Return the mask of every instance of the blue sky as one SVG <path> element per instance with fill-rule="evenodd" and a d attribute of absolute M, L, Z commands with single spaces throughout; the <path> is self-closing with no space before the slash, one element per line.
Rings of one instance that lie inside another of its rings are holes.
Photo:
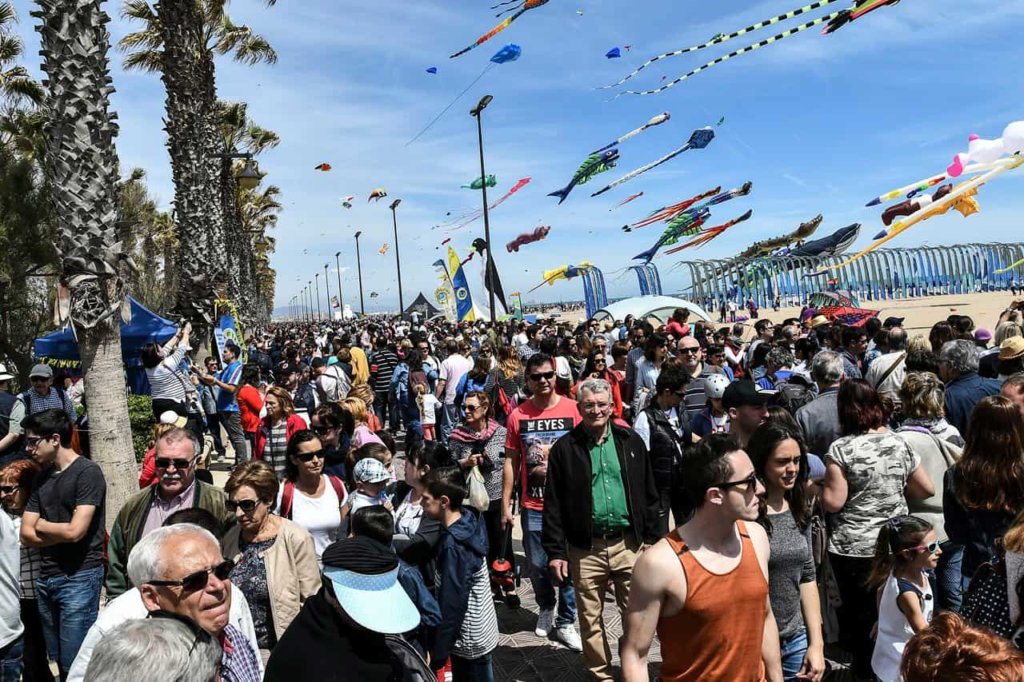
<path fill-rule="evenodd" d="M 616 98 L 594 87 L 616 81 L 650 56 L 707 40 L 794 7 L 803 0 L 717 3 L 605 0 L 555 0 L 525 15 L 488 43 L 453 61 L 446 58 L 497 23 L 489 0 L 280 0 L 274 9 L 253 0 L 235 0 L 230 16 L 267 37 L 281 57 L 275 66 L 244 67 L 227 61 L 218 62 L 218 93 L 223 99 L 248 101 L 251 118 L 281 134 L 282 145 L 261 158 L 261 167 L 284 194 L 273 265 L 278 271 L 277 307 L 282 307 L 328 262 L 335 294 L 334 253 L 341 250 L 345 303 L 358 304 L 353 233 L 362 229 L 363 280 L 368 311 L 392 308 L 398 303 L 389 201 L 400 197 L 399 231 L 406 305 L 422 289 L 429 297 L 438 283 L 430 264 L 444 253 L 435 249 L 447 234 L 431 226 L 480 205 L 479 193 L 459 188 L 479 175 L 475 124 L 468 111 L 484 93 L 495 96 L 484 118 L 487 171 L 499 177 L 491 200 L 523 176 L 533 182 L 491 214 L 492 241 L 506 291 L 526 291 L 542 280 L 542 270 L 589 259 L 610 274 L 658 239 L 660 226 L 624 235 L 621 225 L 719 184 L 726 190 L 752 180 L 753 194 L 715 208 L 710 224 L 719 224 L 753 208 L 754 217 L 686 258 L 727 258 L 754 241 L 784 233 L 820 212 L 826 217 L 817 237 L 856 221 L 866 225 L 855 248 L 866 246 L 880 225 L 879 210 L 864 208 L 865 202 L 884 191 L 943 170 L 971 133 L 995 138 L 1008 122 L 1024 118 L 1023 42 L 1024 0 L 909 0 L 879 10 L 825 38 L 813 30 L 715 67 L 657 96 Z M 119 54 L 112 54 L 121 164 L 146 168 L 153 193 L 167 207 L 174 194 L 162 127 L 164 92 L 158 76 L 122 72 Z M 1020 240 L 1021 173 L 1000 179 L 980 192 L 982 212 L 966 221 L 955 213 L 930 220 L 890 243 L 894 246 Z M 672 121 L 622 144 L 620 166 L 576 190 L 562 206 L 546 194 L 565 185 L 587 154 L 665 110 Z M 717 138 L 706 150 L 690 152 L 598 198 L 588 197 L 595 189 L 683 144 L 692 130 L 725 116 Z M 760 35 L 658 63 L 635 83 L 654 87 L 712 58 L 776 32 L 768 28 Z M 410 147 L 404 144 L 486 67 L 490 56 L 508 41 L 523 46 L 521 60 L 492 68 L 432 130 Z M 37 72 L 38 42 L 28 0 L 15 0 L 29 66 Z M 543 287 L 526 300 L 580 299 L 583 287 L 576 280 Z M 507 255 L 505 242 L 541 224 L 553 226 L 548 239 Z M 483 230 L 482 221 L 451 235 L 460 255 Z M 636 294 L 635 276 L 608 281 L 611 297 Z M 121 5 L 107 2 L 114 42 L 131 28 L 117 17 Z M 681 269 L 664 278 L 667 291 L 686 286 Z M 369 191 L 381 185 L 390 193 L 387 201 L 367 203 Z M 475 295 L 482 297 L 475 261 L 466 268 Z M 645 197 L 609 212 L 619 200 L 643 190 Z M 621 60 L 607 60 L 604 52 L 628 44 Z M 355 194 L 354 209 L 342 209 L 340 198 Z M 678 258 L 657 259 L 663 275 Z M 329 174 L 312 169 L 322 161 L 334 166 Z M 386 242 L 393 249 L 384 257 L 377 250 Z"/>

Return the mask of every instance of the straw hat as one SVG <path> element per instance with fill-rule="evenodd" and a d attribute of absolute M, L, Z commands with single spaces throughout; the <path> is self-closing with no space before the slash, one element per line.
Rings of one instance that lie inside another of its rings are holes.
<path fill-rule="evenodd" d="M 1024 337 L 1011 337 L 1004 340 L 1000 345 L 999 360 L 1013 359 L 1024 356 Z"/>
<path fill-rule="evenodd" d="M 831 324 L 829 320 L 823 315 L 820 314 L 813 317 L 810 324 L 811 328 L 816 328 L 820 326 L 827 325 Z"/>

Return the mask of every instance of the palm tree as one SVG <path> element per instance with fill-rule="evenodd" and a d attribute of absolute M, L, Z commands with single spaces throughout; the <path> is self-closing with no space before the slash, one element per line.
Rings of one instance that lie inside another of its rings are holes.
<path fill-rule="evenodd" d="M 137 467 L 133 451 L 124 380 L 119 322 L 127 303 L 123 277 L 129 265 L 116 238 L 118 162 L 114 142 L 117 131 L 108 102 L 113 89 L 109 75 L 109 18 L 101 7 L 102 0 L 37 0 L 40 9 L 32 14 L 40 19 L 42 69 L 46 76 L 46 151 L 43 162 L 52 188 L 51 199 L 56 220 L 62 277 L 62 308 L 66 309 L 77 335 L 86 385 L 92 458 L 100 465 L 106 478 L 108 509 L 119 509 L 136 488 Z"/>
<path fill-rule="evenodd" d="M 176 260 L 178 285 L 176 311 L 201 328 L 208 328 L 213 298 L 224 297 L 229 281 L 229 251 L 219 182 L 222 170 L 223 141 L 219 138 L 214 59 L 216 55 L 230 55 L 237 61 L 249 64 L 276 62 L 277 56 L 266 40 L 246 27 L 235 25 L 225 11 L 226 0 L 161 0 L 153 7 L 143 0 L 127 0 L 122 11 L 123 17 L 141 22 L 141 29 L 124 37 L 119 46 L 126 53 L 125 68 L 161 73 L 167 95 L 166 127 L 175 188 L 174 215 L 179 242 Z"/>
<path fill-rule="evenodd" d="M 0 2 L 0 99 L 15 103 L 26 101 L 34 105 L 41 104 L 45 96 L 42 86 L 31 77 L 23 65 L 13 63 L 23 55 L 23 46 L 20 39 L 11 33 L 10 25 L 17 19 L 13 4 L 9 2 Z"/>

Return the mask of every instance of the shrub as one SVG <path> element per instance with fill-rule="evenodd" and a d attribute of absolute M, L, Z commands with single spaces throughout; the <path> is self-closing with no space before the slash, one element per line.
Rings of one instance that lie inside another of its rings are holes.
<path fill-rule="evenodd" d="M 137 462 L 141 462 L 149 448 L 149 444 L 152 437 L 156 421 L 152 411 L 152 398 L 147 395 L 128 395 L 128 405 L 133 445 Z"/>

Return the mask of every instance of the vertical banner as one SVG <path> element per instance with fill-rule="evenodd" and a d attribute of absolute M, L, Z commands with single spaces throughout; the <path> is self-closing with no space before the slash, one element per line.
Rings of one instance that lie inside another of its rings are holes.
<path fill-rule="evenodd" d="M 518 320 L 523 320 L 524 318 L 521 296 L 521 292 L 513 292 L 511 295 L 513 307 L 513 316 Z"/>
<path fill-rule="evenodd" d="M 217 323 L 213 330 L 218 358 L 222 359 L 225 345 L 229 342 L 236 344 L 243 351 L 240 359 L 244 364 L 247 360 L 247 350 L 244 342 L 244 338 L 236 307 L 230 300 L 219 299 L 214 302 L 214 308 L 217 314 Z"/>
<path fill-rule="evenodd" d="M 458 321 L 475 321 L 476 317 L 474 312 L 473 303 L 467 281 L 459 258 L 454 249 L 449 246 L 448 251 L 448 257 L 449 273 L 451 277 Z"/>

